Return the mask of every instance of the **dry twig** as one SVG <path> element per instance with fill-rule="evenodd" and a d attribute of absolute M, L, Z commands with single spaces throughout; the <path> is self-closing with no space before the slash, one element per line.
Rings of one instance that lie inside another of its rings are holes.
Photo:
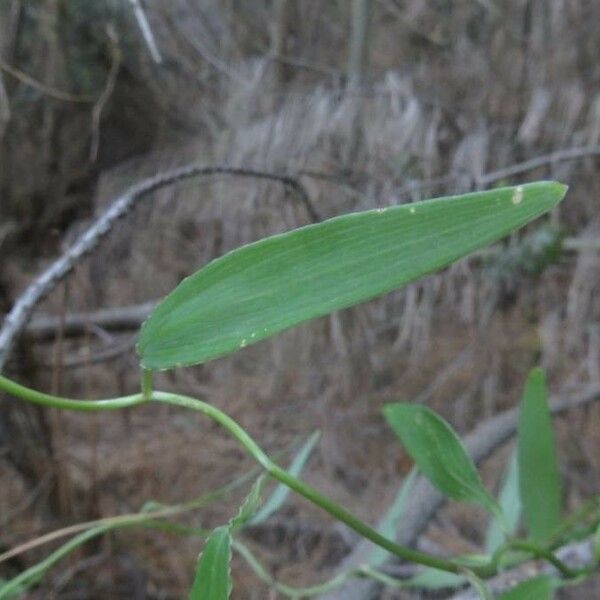
<path fill-rule="evenodd" d="M 318 220 L 319 216 L 303 186 L 292 176 L 235 167 L 191 164 L 186 166 L 145 179 L 129 188 L 110 205 L 108 209 L 91 224 L 68 250 L 35 279 L 14 303 L 12 308 L 5 318 L 0 333 L 0 372 L 5 364 L 15 339 L 21 332 L 39 301 L 52 291 L 55 287 L 84 255 L 93 250 L 118 220 L 130 212 L 140 198 L 159 188 L 187 178 L 223 174 L 242 177 L 260 178 L 279 182 L 297 193 L 312 220 Z"/>
<path fill-rule="evenodd" d="M 48 96 L 58 100 L 69 102 L 90 104 L 95 101 L 95 96 L 74 94 L 48 86 L 25 73 L 1 61 L 0 62 L 0 69 L 25 84 Z"/>
<path fill-rule="evenodd" d="M 90 152 L 90 161 L 94 163 L 97 159 L 100 140 L 100 126 L 102 114 L 105 106 L 114 90 L 122 59 L 122 55 L 114 27 L 108 26 L 107 33 L 110 42 L 111 56 L 111 64 L 104 88 L 94 105 L 92 112 L 92 138 Z"/>
<path fill-rule="evenodd" d="M 130 0 L 134 13 L 135 17 L 137 21 L 152 58 L 156 64 L 162 63 L 162 57 L 156 43 L 155 38 L 140 0 Z"/>

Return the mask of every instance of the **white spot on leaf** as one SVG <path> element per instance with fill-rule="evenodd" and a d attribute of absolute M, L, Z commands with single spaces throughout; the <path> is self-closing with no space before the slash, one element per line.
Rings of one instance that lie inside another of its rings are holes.
<path fill-rule="evenodd" d="M 521 203 L 523 198 L 523 185 L 522 187 L 521 185 L 516 187 L 513 193 L 512 198 L 512 204 L 517 205 Z"/>

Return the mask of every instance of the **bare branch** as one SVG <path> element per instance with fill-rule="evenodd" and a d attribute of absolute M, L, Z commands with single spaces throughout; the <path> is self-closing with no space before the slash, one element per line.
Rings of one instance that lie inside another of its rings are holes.
<path fill-rule="evenodd" d="M 94 102 L 94 96 L 74 94 L 53 88 L 39 81 L 25 73 L 1 61 L 0 62 L 0 70 L 2 70 L 16 79 L 46 95 L 58 100 L 77 103 L 89 103 Z"/>
<path fill-rule="evenodd" d="M 70 337 L 80 336 L 90 331 L 91 327 L 98 327 L 108 331 L 125 331 L 138 329 L 157 303 L 157 301 L 150 301 L 145 303 L 123 307 L 106 309 L 85 313 L 73 313 L 65 315 L 64 322 L 57 316 L 42 315 L 32 318 L 26 328 L 25 333 L 29 339 L 45 341 L 54 337 L 59 326 L 63 326 L 63 337 Z"/>
<path fill-rule="evenodd" d="M 0 372 L 6 362 L 14 341 L 28 321 L 36 305 L 71 271 L 73 267 L 84 255 L 93 250 L 118 220 L 126 215 L 142 197 L 159 188 L 187 178 L 223 174 L 242 177 L 260 178 L 279 182 L 296 192 L 312 220 L 319 220 L 319 216 L 312 204 L 306 190 L 296 179 L 291 176 L 235 167 L 191 164 L 186 166 L 148 178 L 131 187 L 115 200 L 104 213 L 97 218 L 69 249 L 34 280 L 15 302 L 12 308 L 5 318 L 0 333 Z"/>
<path fill-rule="evenodd" d="M 130 352 L 135 348 L 137 336 L 129 336 L 125 341 L 117 342 L 101 349 L 97 352 L 84 354 L 76 353 L 62 357 L 60 363 L 61 369 L 67 369 L 86 368 L 95 365 L 115 360 Z M 52 369 L 56 367 L 55 362 L 43 361 L 36 363 L 37 367 Z"/>
<path fill-rule="evenodd" d="M 426 528 L 437 511 L 447 499 L 430 485 L 424 477 L 419 476 L 412 488 L 409 499 L 403 513 L 399 529 L 396 535 L 396 542 L 404 545 L 413 545 Z M 513 408 L 505 411 L 480 424 L 462 440 L 477 465 L 490 456 L 497 448 L 510 439 L 516 430 L 518 414 L 517 408 Z M 367 580 L 355 580 L 326 595 L 320 596 L 321 600 L 370 600 L 379 597 L 380 584 Z M 584 406 L 600 399 L 600 385 L 585 390 L 565 399 L 554 397 L 550 402 L 550 410 L 554 416 L 569 410 Z M 345 571 L 363 563 L 373 547 L 369 542 L 361 541 L 352 552 L 339 566 L 339 571 Z"/>
<path fill-rule="evenodd" d="M 478 182 L 481 186 L 486 186 L 492 183 L 505 179 L 546 166 L 570 160 L 574 160 L 594 156 L 600 155 L 600 146 L 588 146 L 561 150 L 545 155 L 539 156 L 529 160 L 492 172 L 483 175 Z"/>
<path fill-rule="evenodd" d="M 92 139 L 90 151 L 90 161 L 95 162 L 97 158 L 100 140 L 100 127 L 102 114 L 105 106 L 114 90 L 122 59 L 122 55 L 116 33 L 113 27 L 109 25 L 107 32 L 110 44 L 111 63 L 104 88 L 92 110 Z"/>

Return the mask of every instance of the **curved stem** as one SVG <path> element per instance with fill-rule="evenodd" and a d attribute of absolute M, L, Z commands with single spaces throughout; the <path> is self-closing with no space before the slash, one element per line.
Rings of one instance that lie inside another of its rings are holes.
<path fill-rule="evenodd" d="M 0 375 L 0 389 L 30 402 L 49 407 L 84 411 L 113 410 L 145 403 L 150 400 L 188 408 L 201 412 L 221 425 L 242 444 L 247 451 L 270 475 L 324 510 L 370 541 L 402 559 L 452 573 L 459 573 L 463 570 L 461 565 L 452 561 L 440 558 L 399 545 L 383 536 L 349 512 L 307 484 L 295 478 L 275 464 L 241 426 L 230 417 L 212 405 L 196 399 L 173 393 L 154 391 L 148 396 L 147 388 L 144 393 L 118 398 L 93 401 L 83 400 L 71 400 L 39 392 L 16 383 Z"/>
<path fill-rule="evenodd" d="M 330 580 L 324 583 L 304 588 L 299 588 L 285 584 L 274 579 L 263 565 L 254 555 L 249 548 L 237 539 L 233 539 L 232 544 L 233 549 L 239 554 L 251 568 L 256 575 L 266 584 L 281 594 L 294 599 L 306 598 L 322 594 L 332 590 L 339 586 L 352 576 L 362 574 L 357 570 L 353 570 L 341 573 Z"/>
<path fill-rule="evenodd" d="M 551 551 L 540 547 L 530 542 L 521 540 L 511 540 L 499 548 L 494 554 L 492 558 L 492 565 L 497 566 L 502 557 L 507 551 L 516 550 L 527 553 L 536 558 L 545 560 L 556 568 L 565 578 L 570 579 L 574 578 L 580 575 L 580 571 L 572 569 L 555 556 Z"/>
<path fill-rule="evenodd" d="M 110 399 L 90 400 L 68 399 L 40 392 L 26 387 L 0 375 L 0 389 L 14 396 L 35 404 L 47 407 L 80 411 L 100 411 L 115 410 L 135 406 L 147 402 L 142 393 Z"/>
<path fill-rule="evenodd" d="M 453 573 L 460 573 L 463 568 L 459 564 L 399 545 L 380 534 L 351 513 L 328 498 L 311 486 L 297 479 L 276 465 L 241 427 L 230 417 L 212 405 L 193 398 L 172 393 L 160 392 L 152 392 L 152 400 L 193 409 L 205 414 L 228 430 L 245 448 L 248 452 L 271 476 L 298 493 L 327 512 L 370 541 L 402 559 L 445 571 Z"/>

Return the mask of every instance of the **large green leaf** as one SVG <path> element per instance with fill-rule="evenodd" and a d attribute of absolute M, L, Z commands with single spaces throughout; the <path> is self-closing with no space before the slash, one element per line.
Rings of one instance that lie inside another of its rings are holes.
<path fill-rule="evenodd" d="M 554 595 L 554 591 L 557 586 L 556 580 L 549 576 L 543 575 L 525 581 L 517 585 L 508 591 L 498 596 L 498 600 L 551 600 Z"/>
<path fill-rule="evenodd" d="M 232 588 L 230 572 L 231 544 L 230 526 L 220 526 L 213 531 L 206 541 L 204 549 L 199 558 L 196 570 L 193 586 L 189 596 L 189 600 L 228 600 Z"/>
<path fill-rule="evenodd" d="M 541 369 L 533 369 L 530 374 L 526 383 L 521 404 L 518 426 L 519 485 L 525 525 L 532 539 L 542 543 L 548 541 L 561 522 L 561 486 L 554 441 L 551 418 L 547 404 L 545 376 Z"/>
<path fill-rule="evenodd" d="M 165 369 L 204 362 L 232 352 L 299 323 L 383 294 L 444 266 L 478 248 L 501 238 L 552 208 L 562 199 L 567 187 L 553 182 L 541 182 L 519 186 L 349 214 L 264 239 L 237 249 L 215 260 L 185 280 L 158 305 L 141 329 L 138 346 L 141 363 L 146 369 Z"/>
<path fill-rule="evenodd" d="M 443 494 L 455 500 L 478 503 L 498 516 L 502 511 L 484 487 L 471 459 L 466 452 L 459 438 L 447 422 L 427 407 L 408 403 L 396 403 L 386 405 L 383 410 L 389 424 L 415 462 L 418 468 Z"/>

